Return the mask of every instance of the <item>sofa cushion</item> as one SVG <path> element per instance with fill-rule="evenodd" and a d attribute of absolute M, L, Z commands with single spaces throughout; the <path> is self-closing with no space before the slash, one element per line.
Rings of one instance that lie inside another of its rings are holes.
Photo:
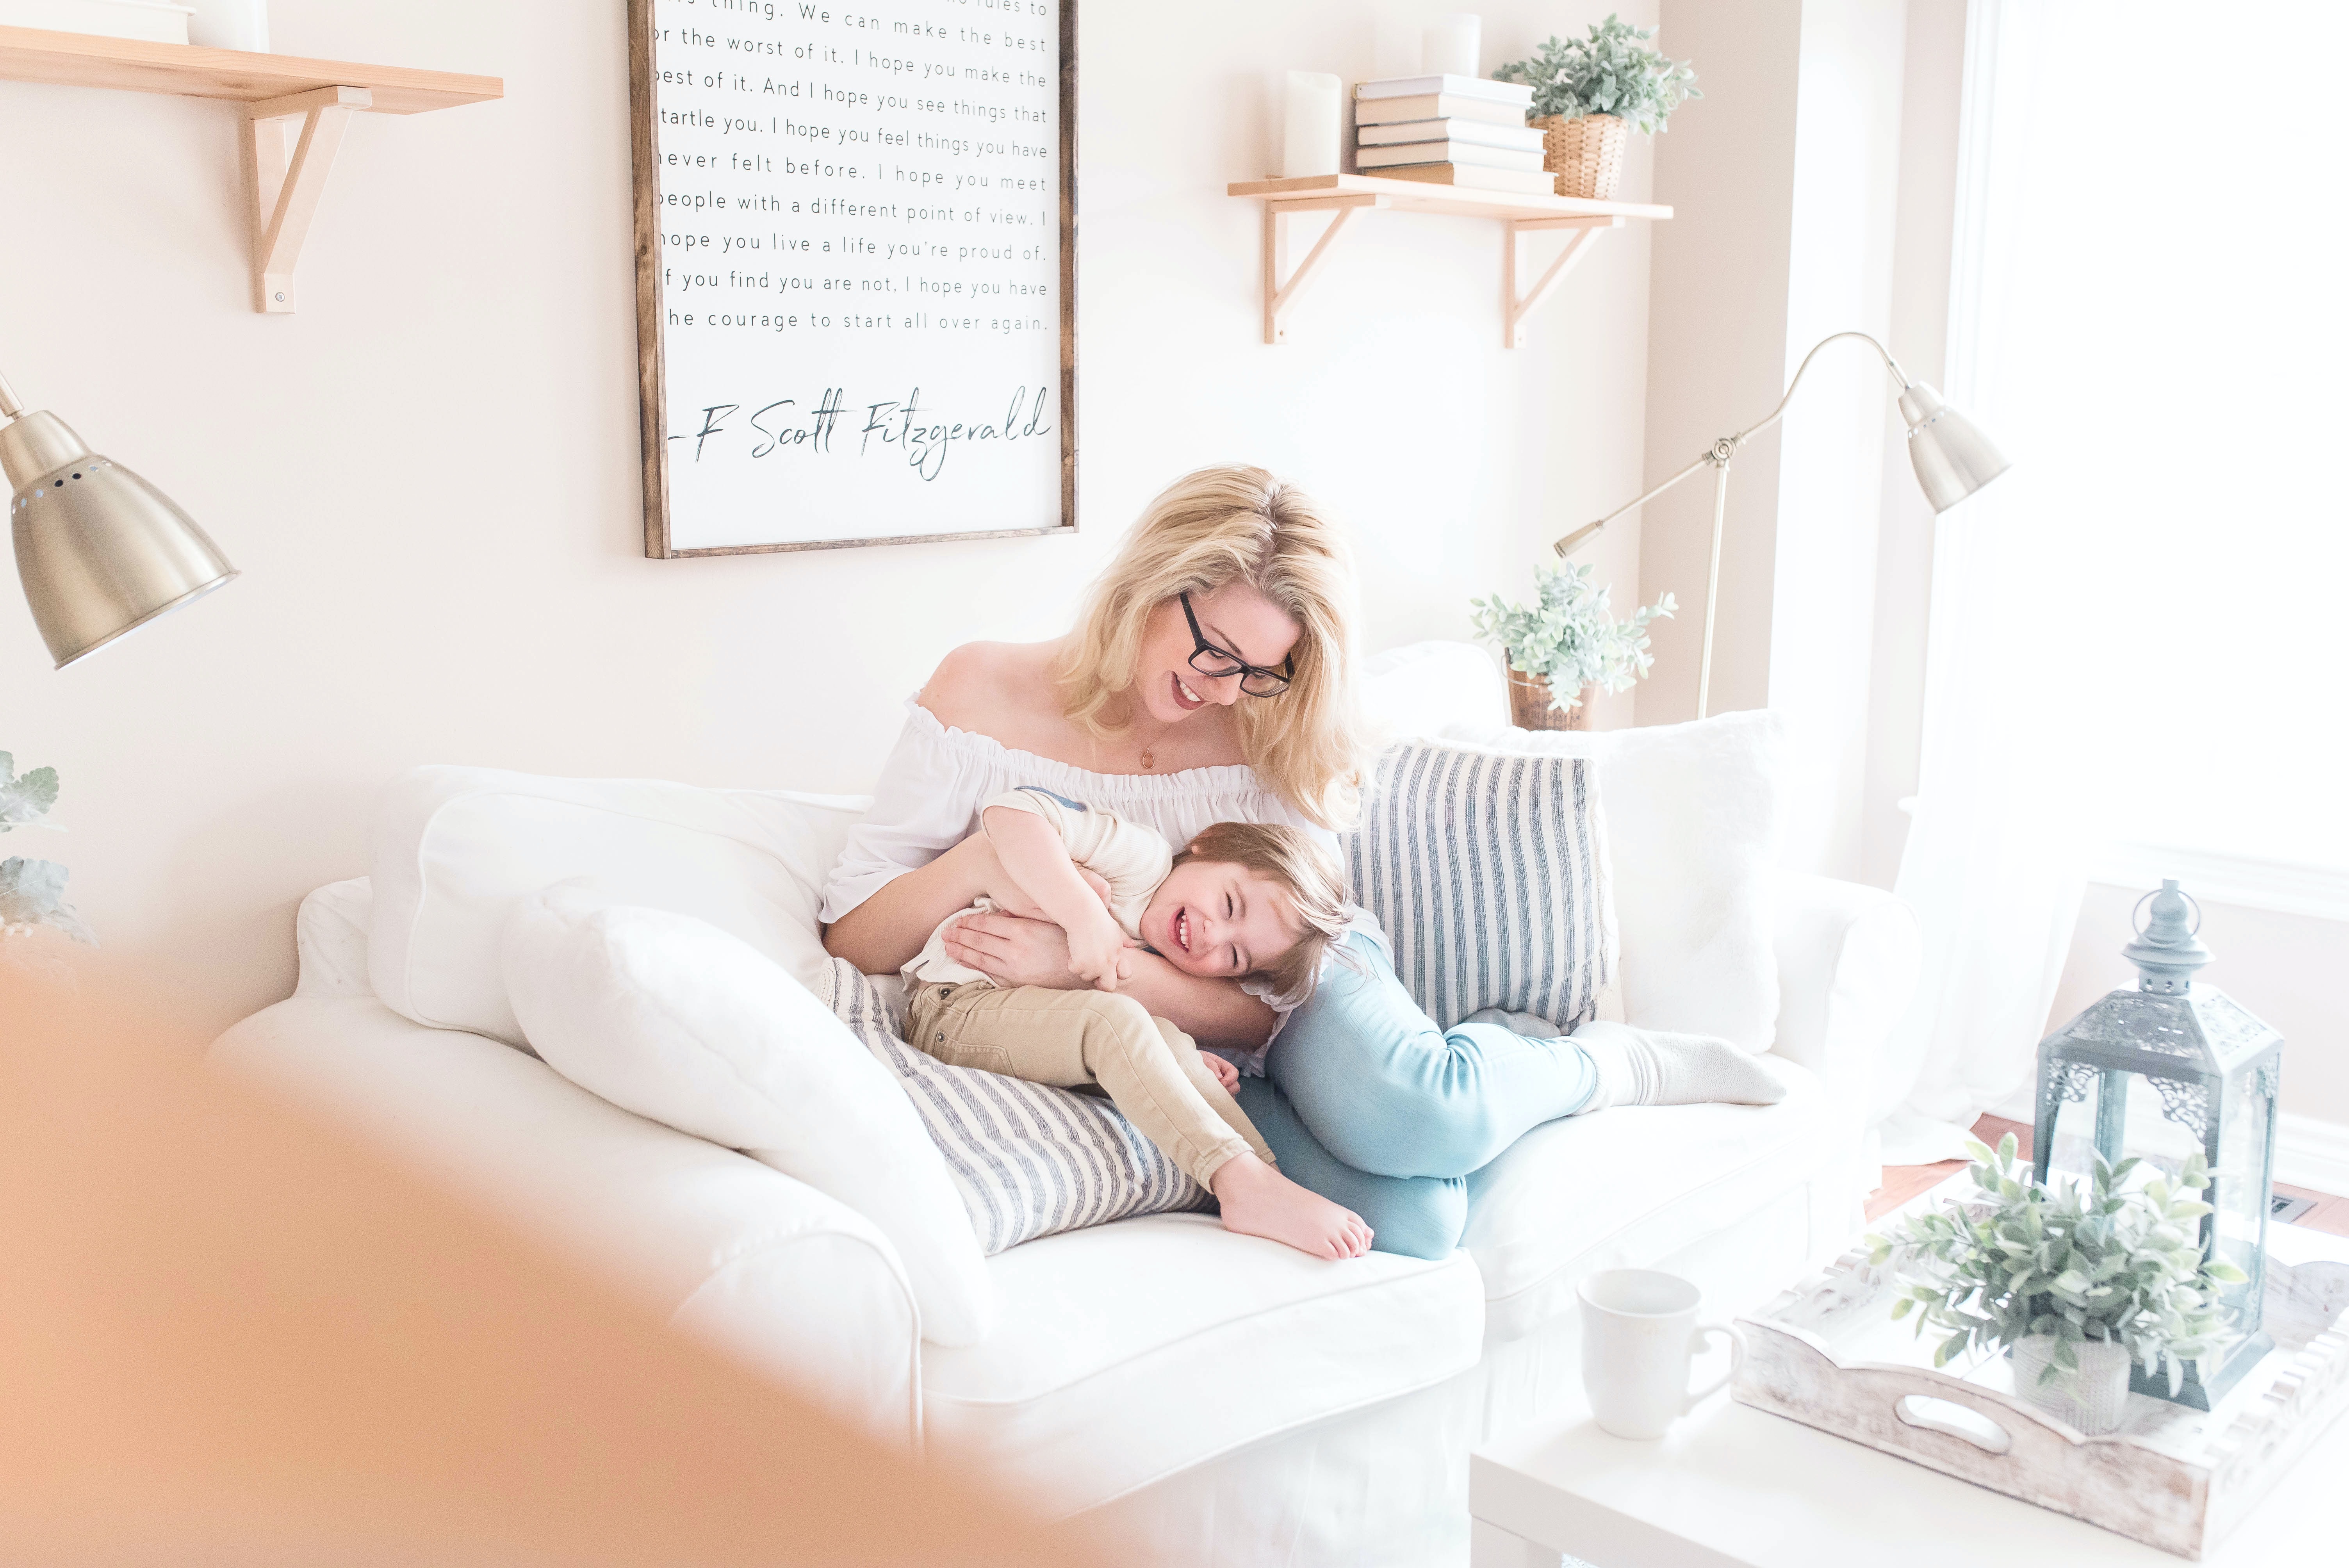
<path fill-rule="evenodd" d="M 833 959 L 817 993 L 902 1088 L 940 1152 L 983 1251 L 992 1254 L 1040 1236 L 1137 1215 L 1206 1208 L 1213 1202 L 1204 1189 L 1144 1136 L 1106 1099 L 939 1061 L 902 1040 L 874 977 L 864 976 L 845 960 Z"/>
<path fill-rule="evenodd" d="M 1247 1443 L 1438 1382 L 1476 1364 L 1483 1333 L 1482 1295 L 1474 1265 L 1463 1253 L 1431 1263 L 1377 1253 L 1340 1263 L 1316 1260 L 1275 1243 L 1229 1233 L 1206 1216 L 1161 1215 L 1044 1238 L 990 1260 L 1004 1313 L 999 1331 L 982 1346 L 925 1355 L 925 1418 L 933 1452 L 957 1453 L 1007 1471 L 1034 1497 L 1061 1512 L 1092 1506 Z"/>
<path fill-rule="evenodd" d="M 740 1150 L 866 1215 L 895 1246 L 919 1305 L 924 1338 L 941 1344 L 975 1344 L 993 1328 L 994 1298 L 977 1241 L 944 1163 L 904 1092 L 828 1008 L 782 968 L 737 938 L 693 917 L 615 903 L 580 878 L 517 902 L 503 938 L 503 970 L 515 1015 L 540 1057 L 575 1084 L 626 1109 L 721 1146 Z"/>
<path fill-rule="evenodd" d="M 1439 1028 L 1449 1028 L 1486 1007 L 1535 1015 L 1565 1034 L 1599 1015 L 1599 995 L 1614 983 L 1617 946 L 1605 830 L 1591 759 L 1506 752 L 1458 743 L 1409 740 L 1392 747 L 1378 759 L 1360 824 L 1340 839 L 1353 898 L 1374 917 L 1388 938 L 1395 973 L 1412 997 Z"/>
<path fill-rule="evenodd" d="M 815 921 L 822 882 L 867 801 L 860 798 L 704 789 L 658 781 L 546 778 L 485 769 L 429 767 L 414 769 L 396 782 L 378 811 L 372 860 L 373 917 L 367 964 L 375 992 L 397 1012 L 429 1026 L 469 1029 L 519 1046 L 523 1041 L 499 972 L 499 944 L 506 918 L 518 900 L 554 882 L 592 875 L 625 902 L 694 916 L 737 936 L 812 986 L 827 961 Z"/>
<path fill-rule="evenodd" d="M 1778 716 L 1765 711 L 1732 713 L 1689 724 L 1588 733 L 1537 732 L 1466 722 L 1447 727 L 1445 738 L 1515 751 L 1597 758 L 1604 797 L 1620 944 L 1620 992 L 1624 1020 L 1637 1026 L 1722 1037 L 1754 1052 L 1770 1047 L 1779 1005 L 1774 926 L 1784 814 L 1785 732 Z"/>
<path fill-rule="evenodd" d="M 1766 1108 L 1720 1104 L 1620 1108 L 1538 1126 L 1469 1180 L 1469 1217 L 1461 1245 L 1476 1261 L 1485 1290 L 1490 1333 L 1496 1341 L 1513 1338 L 1572 1308 L 1574 1282 L 1595 1268 L 1649 1265 L 1730 1226 L 1820 1171 L 1847 1164 L 1859 1131 L 1857 1103 L 1831 1092 L 1807 1069 L 1773 1057 L 1773 1067 L 1790 1086 L 1785 1100 Z"/>

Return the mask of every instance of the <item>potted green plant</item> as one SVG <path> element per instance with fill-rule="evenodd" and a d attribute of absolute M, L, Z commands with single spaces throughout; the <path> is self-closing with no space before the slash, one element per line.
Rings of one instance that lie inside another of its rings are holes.
<path fill-rule="evenodd" d="M 10 856 L 0 860 L 0 951 L 37 927 L 51 927 L 79 942 L 95 946 L 95 936 L 63 896 L 67 875 L 67 868 L 49 861 Z M 23 828 L 59 829 L 43 820 L 58 796 L 58 779 L 54 769 L 36 769 L 20 777 L 15 773 L 13 755 L 0 751 L 0 835 Z"/>
<path fill-rule="evenodd" d="M 1618 620 L 1609 610 L 1609 589 L 1591 583 L 1592 567 L 1566 562 L 1537 566 L 1537 601 L 1531 605 L 1510 604 L 1498 597 L 1471 601 L 1475 635 L 1501 646 L 1508 666 L 1512 703 L 1518 727 L 1527 728 L 1580 729 L 1588 727 L 1587 689 L 1595 686 L 1611 693 L 1627 689 L 1652 667 L 1646 626 L 1654 619 L 1672 616 L 1676 606 L 1670 592 L 1627 620 Z"/>
<path fill-rule="evenodd" d="M 1656 134 L 1685 99 L 1702 97 L 1690 64 L 1672 61 L 1644 45 L 1656 30 L 1637 28 L 1611 15 L 1582 38 L 1564 42 L 1554 35 L 1530 58 L 1500 66 L 1494 73 L 1495 79 L 1529 84 L 1535 91 L 1527 123 L 1545 131 L 1546 160 L 1558 195 L 1610 201 L 1619 181 L 1630 129 Z"/>
<path fill-rule="evenodd" d="M 2203 1261 L 2198 1243 L 2200 1221 L 2212 1208 L 2192 1197 L 2209 1182 L 2203 1155 L 2196 1152 L 2174 1179 L 2160 1173 L 2130 1186 L 2141 1162 L 2133 1157 L 2110 1165 L 2098 1154 L 2090 1180 L 2042 1185 L 2018 1159 L 2016 1139 L 2010 1132 L 1995 1150 L 1970 1140 L 1971 1174 L 1981 1197 L 1913 1217 L 1892 1235 L 1870 1237 L 1872 1262 L 1894 1266 L 1905 1282 L 1891 1306 L 1895 1319 L 1915 1313 L 1920 1337 L 1930 1329 L 1945 1336 L 1933 1354 L 1936 1367 L 1970 1350 L 2010 1350 L 2018 1396 L 2087 1434 L 2112 1430 L 2120 1423 L 2132 1363 L 2166 1374 L 2174 1393 L 2187 1361 L 2204 1357 L 2222 1345 L 2230 1312 L 2221 1304 L 2221 1289 L 2248 1276 L 2222 1260 Z"/>

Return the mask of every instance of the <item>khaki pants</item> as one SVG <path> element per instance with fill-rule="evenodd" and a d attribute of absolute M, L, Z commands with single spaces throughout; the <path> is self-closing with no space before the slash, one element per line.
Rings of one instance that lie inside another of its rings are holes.
<path fill-rule="evenodd" d="M 906 1036 L 911 1044 L 941 1061 L 1057 1087 L 1098 1083 L 1137 1129 L 1204 1188 L 1227 1160 L 1250 1151 L 1269 1165 L 1276 1161 L 1260 1135 L 1216 1080 L 1190 1037 L 1131 997 L 1100 991 L 998 986 L 982 981 L 959 985 L 921 984 L 909 991 Z"/>

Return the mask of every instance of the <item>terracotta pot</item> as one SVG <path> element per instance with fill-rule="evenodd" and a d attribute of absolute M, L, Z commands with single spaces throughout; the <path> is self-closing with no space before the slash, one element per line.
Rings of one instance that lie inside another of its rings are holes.
<path fill-rule="evenodd" d="M 1585 687 L 1578 706 L 1564 713 L 1552 707 L 1552 689 L 1547 678 L 1528 675 L 1512 668 L 1507 675 L 1515 725 L 1523 729 L 1587 731 L 1590 727 L 1591 704 L 1597 689 L 1594 686 Z"/>

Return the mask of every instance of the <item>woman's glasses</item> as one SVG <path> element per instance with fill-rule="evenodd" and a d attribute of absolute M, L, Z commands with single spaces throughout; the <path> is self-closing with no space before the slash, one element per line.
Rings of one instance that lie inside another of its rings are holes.
<path fill-rule="evenodd" d="M 1293 678 L 1293 656 L 1278 670 L 1250 665 L 1233 654 L 1206 641 L 1186 592 L 1178 594 L 1196 646 L 1187 663 L 1202 676 L 1217 678 L 1240 676 L 1239 689 L 1247 695 L 1261 697 L 1278 696 L 1288 689 Z"/>

